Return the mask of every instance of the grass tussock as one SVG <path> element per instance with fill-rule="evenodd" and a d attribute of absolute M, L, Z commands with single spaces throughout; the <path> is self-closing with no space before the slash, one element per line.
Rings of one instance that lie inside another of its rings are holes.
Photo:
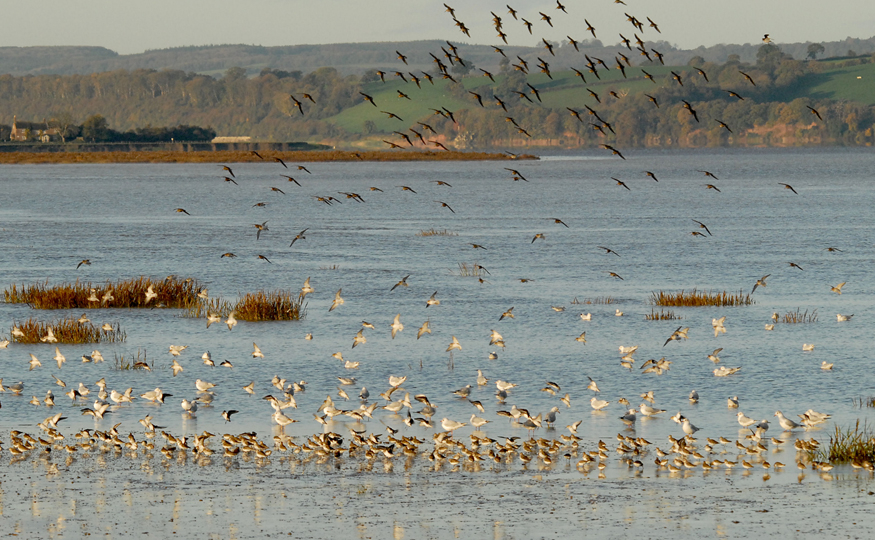
<path fill-rule="evenodd" d="M 463 277 L 469 277 L 480 278 L 489 272 L 477 262 L 472 263 L 462 262 L 458 264 L 458 276 Z"/>
<path fill-rule="evenodd" d="M 853 427 L 843 428 L 836 426 L 828 444 L 814 452 L 812 458 L 821 461 L 828 461 L 832 463 L 845 463 L 852 462 L 861 463 L 865 461 L 875 462 L 875 436 L 865 423 L 862 427 L 858 419 Z"/>
<path fill-rule="evenodd" d="M 24 335 L 12 334 L 12 340 L 17 343 L 28 344 L 40 343 L 59 344 L 108 343 L 116 343 L 125 341 L 126 335 L 118 323 L 111 325 L 111 329 L 107 330 L 94 325 L 89 322 L 81 323 L 76 318 L 71 317 L 51 322 L 38 321 L 34 317 L 23 321 L 14 321 L 12 330 L 19 329 Z M 43 339 L 49 335 L 49 328 L 57 342 Z"/>
<path fill-rule="evenodd" d="M 5 164 L 82 163 L 226 163 L 261 162 L 262 160 L 248 151 L 193 151 L 144 150 L 136 151 L 79 152 L 75 151 L 51 152 L 0 152 L 0 163 Z M 395 151 L 382 150 L 376 151 L 317 151 L 266 152 L 264 157 L 270 159 L 277 157 L 292 162 L 328 162 L 361 161 L 387 162 L 392 161 L 506 161 L 512 159 L 509 155 L 502 153 L 447 151 L 417 151 L 413 150 Z M 517 160 L 527 160 L 538 159 L 536 156 L 525 154 L 516 157 Z"/>
<path fill-rule="evenodd" d="M 571 302 L 571 304 L 590 304 L 605 305 L 614 304 L 618 303 L 618 300 L 611 296 L 600 296 L 593 298 L 585 298 L 581 302 L 576 296 Z"/>
<path fill-rule="evenodd" d="M 457 232 L 450 231 L 446 229 L 438 230 L 433 228 L 426 230 L 421 230 L 415 235 L 420 237 L 443 236 L 458 236 Z"/>
<path fill-rule="evenodd" d="M 721 307 L 749 305 L 754 303 L 749 294 L 744 294 L 742 290 L 737 293 L 732 293 L 725 291 L 720 292 L 708 291 L 700 291 L 695 288 L 689 291 L 682 290 L 678 292 L 669 292 L 661 291 L 651 293 L 650 303 L 657 306 L 676 307 L 690 307 L 713 306 Z"/>
<path fill-rule="evenodd" d="M 163 280 L 155 280 L 141 276 L 141 277 L 95 285 L 90 282 L 63 283 L 49 287 L 48 281 L 29 285 L 13 285 L 3 291 L 6 303 L 26 303 L 36 309 L 81 309 L 104 308 L 141 308 L 150 307 L 187 308 L 199 302 L 197 295 L 201 288 L 201 284 L 192 278 L 182 279 L 175 276 L 170 276 Z M 157 296 L 147 302 L 146 293 L 150 285 Z M 112 299 L 103 299 L 107 293 L 111 295 Z"/>
<path fill-rule="evenodd" d="M 294 295 L 289 291 L 284 290 L 270 291 L 261 290 L 253 293 L 246 293 L 234 304 L 220 298 L 212 298 L 205 300 L 201 300 L 196 304 L 191 306 L 180 316 L 188 318 L 205 318 L 210 314 L 215 314 L 226 319 L 233 310 L 236 320 L 255 321 L 299 320 L 305 316 L 306 312 L 303 298 L 299 295 Z"/>
<path fill-rule="evenodd" d="M 248 321 L 300 320 L 304 317 L 306 310 L 300 295 L 293 296 L 291 292 L 286 290 L 267 291 L 262 290 L 252 293 L 247 293 L 234 305 L 235 318 L 239 320 Z"/>
<path fill-rule="evenodd" d="M 645 314 L 645 320 L 649 321 L 662 320 L 677 320 L 682 318 L 674 313 L 672 310 L 664 310 L 662 309 L 658 312 L 652 309 L 650 314 Z"/>
<path fill-rule="evenodd" d="M 214 313 L 226 318 L 235 307 L 229 302 L 220 298 L 210 298 L 205 300 L 201 299 L 198 303 L 189 306 L 181 316 L 187 318 L 205 318 L 210 313 Z"/>
<path fill-rule="evenodd" d="M 129 370 L 140 370 L 151 371 L 154 366 L 154 360 L 150 363 L 147 358 L 146 350 L 142 350 L 138 349 L 136 355 L 131 354 L 127 355 L 120 355 L 116 353 L 114 356 L 114 361 L 110 368 L 112 370 L 120 371 Z"/>
<path fill-rule="evenodd" d="M 853 403 L 856 408 L 861 408 L 865 407 L 870 408 L 875 408 L 875 397 L 870 396 L 865 398 L 864 397 L 854 398 Z"/>
<path fill-rule="evenodd" d="M 817 319 L 817 308 L 810 312 L 806 310 L 802 312 L 798 309 L 794 312 L 787 312 L 780 320 L 784 323 L 794 324 L 805 323 L 814 323 Z"/>

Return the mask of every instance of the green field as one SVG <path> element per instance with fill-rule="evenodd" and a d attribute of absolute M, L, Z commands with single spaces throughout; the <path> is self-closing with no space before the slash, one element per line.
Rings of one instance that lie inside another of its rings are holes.
<path fill-rule="evenodd" d="M 822 73 L 806 75 L 791 91 L 781 94 L 781 99 L 787 101 L 806 97 L 816 100 L 823 100 L 852 101 L 867 105 L 875 105 L 875 63 L 871 63 L 845 67 L 829 67 L 832 62 L 823 62 L 827 70 Z"/>
<path fill-rule="evenodd" d="M 365 85 L 364 92 L 374 97 L 377 108 L 365 101 L 326 120 L 352 133 L 362 133 L 365 121 L 372 120 L 378 132 L 402 131 L 419 121 L 428 122 L 434 113 L 431 109 L 445 107 L 453 112 L 478 107 L 473 95 L 460 99 L 448 92 L 447 81 L 436 80 L 434 86 L 423 79 L 421 90 L 412 82 L 405 83 L 396 77 L 386 75 L 386 83 L 378 82 Z M 526 81 L 539 90 L 542 101 L 539 106 L 560 109 L 569 107 L 581 110 L 585 106 L 595 108 L 600 105 L 588 90 L 595 92 L 603 104 L 616 101 L 608 92 L 613 91 L 622 96 L 646 93 L 668 85 L 676 84 L 671 78 L 670 71 L 683 74 L 683 78 L 700 77 L 690 66 L 646 66 L 646 70 L 654 77 L 655 82 L 644 78 L 641 67 L 626 68 L 627 79 L 616 69 L 599 71 L 600 79 L 585 71 L 586 84 L 572 71 L 553 72 L 551 80 L 544 74 L 531 72 Z M 875 105 L 875 63 L 846 67 L 830 66 L 836 62 L 824 62 L 825 72 L 805 75 L 799 83 L 788 89 L 774 93 L 769 99 L 788 102 L 798 98 L 809 98 L 815 101 L 824 99 L 852 101 L 867 105 Z M 495 84 L 485 77 L 470 76 L 461 79 L 463 86 L 470 90 L 490 86 L 494 88 L 502 84 L 503 76 L 495 76 Z M 509 104 L 518 104 L 521 98 L 515 95 L 501 97 Z M 390 118 L 380 110 L 396 113 L 403 121 Z M 493 110 L 501 112 L 492 101 L 483 99 Z M 410 96 L 410 100 L 398 97 L 399 90 Z M 534 94 L 529 94 L 531 98 L 537 102 Z"/>
<path fill-rule="evenodd" d="M 451 94 L 447 89 L 448 81 L 436 79 L 434 85 L 425 80 L 420 81 L 421 89 L 412 82 L 405 82 L 398 78 L 387 74 L 385 82 L 375 82 L 364 85 L 363 92 L 373 97 L 377 107 L 364 101 L 325 120 L 353 133 L 362 133 L 366 121 L 373 121 L 377 132 L 403 131 L 418 121 L 428 122 L 434 113 L 431 109 L 445 107 L 454 112 L 478 106 L 473 96 L 463 100 Z M 620 94 L 645 92 L 665 83 L 670 71 L 685 72 L 693 69 L 687 66 L 648 66 L 647 71 L 656 79 L 656 84 L 644 78 L 640 67 L 627 68 L 627 79 L 616 69 L 599 72 L 601 79 L 596 79 L 591 73 L 585 73 L 588 83 L 584 84 L 571 70 L 552 73 L 553 79 L 548 78 L 546 74 L 534 73 L 527 77 L 527 81 L 541 92 L 542 106 L 560 108 L 566 107 L 583 108 L 584 104 L 595 108 L 598 104 L 586 89 L 590 88 L 603 100 L 614 100 L 608 93 L 613 90 Z M 469 76 L 461 79 L 463 86 L 470 90 L 488 86 L 497 87 L 505 77 L 495 75 L 495 84 L 486 77 Z M 513 95 L 502 97 L 509 105 L 518 103 L 521 98 Z M 390 117 L 380 111 L 392 112 L 403 119 L 403 122 Z M 409 100 L 398 95 L 398 90 L 409 96 Z M 536 101 L 535 95 L 529 96 Z"/>

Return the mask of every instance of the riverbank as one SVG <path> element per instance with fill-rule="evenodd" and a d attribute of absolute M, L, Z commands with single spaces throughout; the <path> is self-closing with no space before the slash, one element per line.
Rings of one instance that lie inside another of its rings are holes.
<path fill-rule="evenodd" d="M 516 155 L 501 153 L 447 151 L 393 151 L 389 150 L 356 152 L 332 150 L 316 151 L 176 151 L 82 152 L 16 152 L 0 153 L 0 164 L 58 164 L 81 163 L 233 163 L 283 160 L 296 163 L 307 162 L 339 162 L 362 161 L 382 162 L 401 161 L 472 161 L 537 160 L 537 156 L 529 154 L 520 154 Z"/>

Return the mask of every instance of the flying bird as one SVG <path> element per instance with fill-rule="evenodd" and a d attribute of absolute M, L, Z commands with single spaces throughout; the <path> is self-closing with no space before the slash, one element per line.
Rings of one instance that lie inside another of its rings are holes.
<path fill-rule="evenodd" d="M 343 304 L 344 304 L 344 300 L 341 296 L 341 293 L 342 289 L 339 289 L 336 293 L 335 297 L 329 309 L 329 313 L 335 309 L 339 306 Z"/>
<path fill-rule="evenodd" d="M 398 282 L 390 289 L 390 292 L 396 290 L 394 289 L 400 286 L 406 287 L 410 287 L 406 280 L 411 276 L 409 274 L 404 277 Z"/>
<path fill-rule="evenodd" d="M 298 233 L 291 242 L 289 247 L 292 247 L 296 241 L 306 239 L 305 232 L 310 229 L 309 228 L 305 228 L 305 229 Z"/>
<path fill-rule="evenodd" d="M 764 276 L 758 280 L 757 281 L 753 287 L 751 294 L 758 288 L 756 287 L 766 287 L 766 279 L 771 275 L 769 274 Z"/>

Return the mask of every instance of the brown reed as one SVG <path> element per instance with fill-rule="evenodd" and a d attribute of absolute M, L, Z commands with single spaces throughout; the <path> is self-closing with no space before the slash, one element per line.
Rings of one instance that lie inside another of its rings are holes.
<path fill-rule="evenodd" d="M 6 303 L 26 303 L 36 309 L 77 309 L 100 308 L 140 308 L 151 307 L 186 308 L 198 302 L 197 294 L 201 289 L 201 284 L 192 278 L 182 279 L 172 275 L 161 281 L 142 276 L 141 277 L 95 285 L 89 282 L 64 283 L 49 287 L 48 280 L 31 285 L 13 285 L 3 291 Z M 150 285 L 158 296 L 146 303 L 146 291 Z M 102 300 L 108 290 L 114 299 L 106 301 Z M 99 301 L 87 300 L 93 291 Z"/>
<path fill-rule="evenodd" d="M 810 312 L 806 310 L 802 313 L 799 308 L 794 312 L 788 312 L 781 318 L 781 322 L 790 324 L 807 323 L 814 323 L 817 319 L 817 308 Z"/>
<path fill-rule="evenodd" d="M 24 336 L 12 334 L 12 340 L 17 343 L 28 344 L 43 343 L 42 338 L 48 335 L 48 329 L 51 328 L 57 343 L 68 344 L 97 343 L 116 343 L 125 341 L 126 335 L 118 323 L 113 324 L 111 330 L 105 330 L 90 323 L 80 323 L 74 316 L 50 322 L 40 321 L 34 318 L 29 318 L 23 321 L 13 321 L 13 328 L 22 331 Z"/>
<path fill-rule="evenodd" d="M 677 320 L 682 318 L 674 313 L 672 310 L 665 310 L 661 309 L 658 313 L 653 308 L 650 314 L 645 314 L 645 320 L 651 321 L 656 320 Z"/>
<path fill-rule="evenodd" d="M 747 305 L 754 304 L 749 294 L 744 294 L 742 290 L 737 293 L 706 291 L 700 291 L 695 288 L 689 291 L 682 290 L 678 292 L 669 292 L 661 291 L 651 293 L 650 303 L 657 306 L 680 307 L 690 307 L 713 306 L 723 307 Z"/>
<path fill-rule="evenodd" d="M 461 277 L 473 277 L 477 278 L 481 277 L 487 273 L 485 269 L 476 262 L 470 263 L 462 262 L 458 264 L 459 271 L 457 275 Z"/>
<path fill-rule="evenodd" d="M 585 298 L 581 302 L 576 296 L 571 302 L 571 304 L 597 304 L 595 305 L 603 304 L 605 305 L 618 303 L 617 299 L 616 299 L 611 296 L 601 296 L 593 298 Z"/>
<path fill-rule="evenodd" d="M 181 316 L 187 318 L 205 318 L 208 314 L 213 313 L 226 318 L 235 307 L 229 302 L 220 298 L 209 298 L 207 299 L 201 299 L 195 304 L 190 305 Z"/>
<path fill-rule="evenodd" d="M 234 306 L 235 318 L 239 320 L 248 321 L 300 320 L 306 315 L 306 307 L 303 303 L 304 299 L 299 295 L 293 296 L 291 291 L 285 290 L 266 291 L 260 290 L 253 293 L 246 293 Z"/>
<path fill-rule="evenodd" d="M 147 357 L 146 350 L 141 350 L 138 348 L 136 355 L 130 354 L 126 356 L 125 354 L 120 355 L 117 353 L 114 354 L 114 361 L 109 369 L 114 370 L 145 370 L 150 371 L 154 366 L 154 361 L 149 364 Z"/>
<path fill-rule="evenodd" d="M 438 230 L 432 228 L 427 230 L 421 230 L 415 235 L 418 236 L 424 237 L 437 236 L 458 236 L 457 232 L 450 231 L 446 229 Z"/>

